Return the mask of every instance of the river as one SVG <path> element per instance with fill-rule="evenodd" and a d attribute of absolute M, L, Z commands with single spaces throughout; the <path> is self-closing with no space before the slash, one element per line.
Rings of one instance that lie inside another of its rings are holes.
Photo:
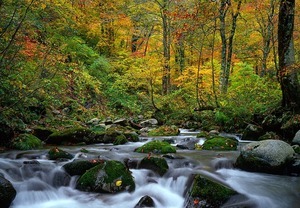
<path fill-rule="evenodd" d="M 69 177 L 64 171 L 62 166 L 69 161 L 59 162 L 51 161 L 47 159 L 47 153 L 49 149 L 30 151 L 11 151 L 0 154 L 0 174 L 4 175 L 13 185 L 17 191 L 17 195 L 10 208 L 111 208 L 115 207 L 133 208 L 143 196 L 147 195 L 152 197 L 155 203 L 155 208 L 180 208 L 184 207 L 184 199 L 189 183 L 189 177 L 195 173 L 200 173 L 221 182 L 247 197 L 235 198 L 227 203 L 224 207 L 275 208 L 294 208 L 299 207 L 300 199 L 300 177 L 283 176 L 267 174 L 246 172 L 232 168 L 231 163 L 239 156 L 239 151 L 224 152 L 191 150 L 178 150 L 175 159 L 167 159 L 170 169 L 163 177 L 159 177 L 148 170 L 142 169 L 131 169 L 136 185 L 135 191 L 131 193 L 103 194 L 88 193 L 79 191 L 74 188 L 76 183 L 77 177 Z M 76 155 L 75 159 L 80 157 L 89 158 L 99 158 L 121 160 L 128 158 L 134 160 L 138 160 L 146 156 L 145 154 L 135 153 L 134 149 L 153 139 L 170 139 L 174 141 L 174 145 L 184 139 L 195 139 L 197 132 L 191 132 L 186 130 L 182 130 L 180 136 L 172 137 L 141 138 L 140 142 L 127 144 L 118 146 L 98 144 L 79 147 L 60 147 L 63 149 Z M 84 154 L 79 151 L 84 148 L 89 152 Z"/>

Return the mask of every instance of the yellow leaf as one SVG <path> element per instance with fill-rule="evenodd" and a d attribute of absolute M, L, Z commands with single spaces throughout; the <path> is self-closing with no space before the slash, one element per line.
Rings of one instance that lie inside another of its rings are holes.
<path fill-rule="evenodd" d="M 116 186 L 118 187 L 122 185 L 122 181 L 121 180 L 117 180 L 115 183 Z"/>

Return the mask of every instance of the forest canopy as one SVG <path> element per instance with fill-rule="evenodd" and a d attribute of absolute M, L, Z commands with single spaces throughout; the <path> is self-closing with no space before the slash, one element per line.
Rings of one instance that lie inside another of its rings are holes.
<path fill-rule="evenodd" d="M 94 118 L 132 116 L 156 117 L 161 123 L 181 123 L 188 119 L 196 120 L 200 117 L 211 117 L 219 124 L 233 129 L 242 127 L 253 119 L 254 115 L 266 113 L 282 104 L 283 79 L 294 77 L 298 74 L 299 52 L 299 2 L 296 2 L 294 12 L 294 26 L 292 31 L 294 63 L 282 74 L 278 47 L 280 22 L 279 14 L 284 5 L 296 1 L 256 0 L 247 1 L 237 0 L 219 0 L 215 1 L 191 0 L 0 0 L 0 121 L 15 129 L 22 129 L 38 123 L 47 126 L 69 123 L 73 125 Z M 294 71 L 291 76 L 285 76 L 290 70 Z M 54 112 L 60 112 L 62 116 L 56 117 Z"/>

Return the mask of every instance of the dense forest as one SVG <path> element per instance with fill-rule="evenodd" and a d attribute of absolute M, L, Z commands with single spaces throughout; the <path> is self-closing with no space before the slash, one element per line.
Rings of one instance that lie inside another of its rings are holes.
<path fill-rule="evenodd" d="M 95 0 L 0 0 L 0 118 L 1 128 L 8 127 L 16 133 L 38 125 L 48 127 L 62 128 L 69 125 L 76 126 L 96 117 L 103 119 L 109 117 L 113 118 L 130 117 L 134 119 L 141 115 L 147 118 L 156 118 L 161 123 L 183 124 L 187 121 L 201 122 L 198 127 L 204 127 L 206 122 L 212 122 L 227 131 L 238 131 L 260 116 L 269 114 L 282 106 L 296 113 L 299 108 L 298 80 L 297 76 L 300 51 L 299 2 L 293 6 L 296 10 L 285 8 L 296 1 L 256 0 Z M 290 58 L 283 57 L 287 52 Z"/>

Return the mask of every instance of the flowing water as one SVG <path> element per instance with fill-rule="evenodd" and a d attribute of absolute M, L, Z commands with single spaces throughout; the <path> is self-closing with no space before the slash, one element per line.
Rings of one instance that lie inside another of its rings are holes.
<path fill-rule="evenodd" d="M 13 151 L 0 154 L 0 174 L 4 175 L 13 185 L 17 191 L 16 197 L 12 204 L 11 208 L 105 208 L 116 207 L 133 208 L 143 196 L 148 195 L 153 199 L 157 208 L 180 208 L 184 207 L 184 198 L 187 191 L 190 176 L 195 173 L 199 173 L 230 187 L 244 195 L 244 197 L 233 198 L 223 207 L 284 208 L 293 208 L 299 207 L 300 199 L 300 178 L 296 177 L 282 176 L 267 174 L 245 172 L 232 168 L 232 162 L 239 156 L 239 151 L 226 152 L 187 150 L 179 150 L 175 155 L 175 159 L 167 159 L 170 169 L 163 177 L 159 177 L 149 170 L 141 169 L 131 169 L 136 184 L 136 188 L 134 192 L 130 193 L 125 192 L 116 194 L 99 194 L 82 192 L 75 189 L 77 177 L 69 177 L 64 171 L 62 167 L 66 162 L 56 162 L 47 160 L 47 150 L 39 150 L 37 151 Z M 90 158 L 103 158 L 121 160 L 128 158 L 132 160 L 139 160 L 147 155 L 134 152 L 134 149 L 152 139 L 165 139 L 174 141 L 174 145 L 184 139 L 194 139 L 197 132 L 181 131 L 182 132 L 179 136 L 175 137 L 142 138 L 141 142 L 117 146 L 100 144 L 86 146 L 82 147 L 90 152 L 85 154 L 80 153 L 81 147 L 61 147 L 65 150 L 79 157 Z M 203 139 L 198 142 L 203 144 Z"/>

